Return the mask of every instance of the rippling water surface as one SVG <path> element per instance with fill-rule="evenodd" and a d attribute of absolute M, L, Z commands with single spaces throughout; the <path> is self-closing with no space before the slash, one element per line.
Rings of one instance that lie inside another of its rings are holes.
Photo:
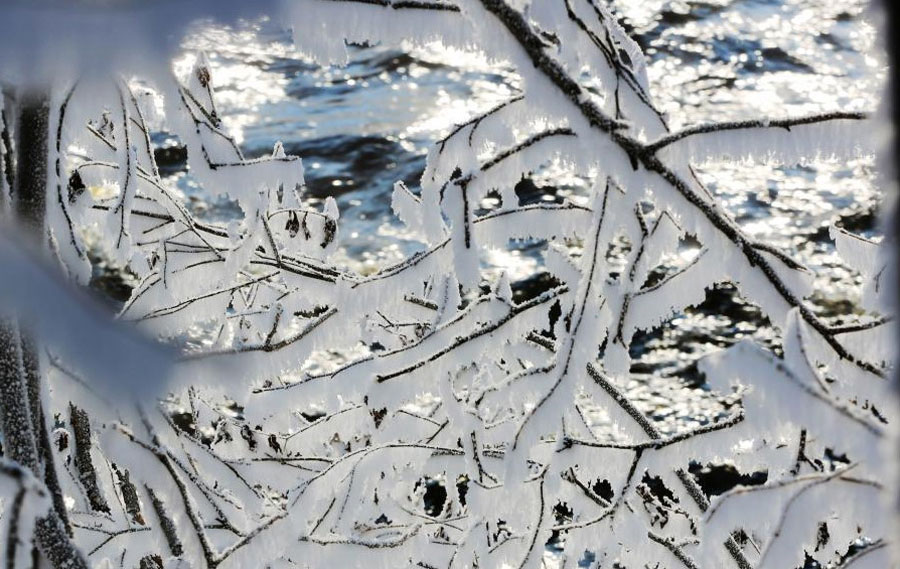
<path fill-rule="evenodd" d="M 396 179 L 417 187 L 428 144 L 465 119 L 511 96 L 515 89 L 515 74 L 470 54 L 447 52 L 439 48 L 404 51 L 380 46 L 352 49 L 349 67 L 319 68 L 293 54 L 288 33 L 271 22 L 255 22 L 236 29 L 207 28 L 192 39 L 188 48 L 206 50 L 214 67 L 214 82 L 223 118 L 249 155 L 269 153 L 276 140 L 303 157 L 312 202 L 334 195 L 341 211 L 341 249 L 338 262 L 367 273 L 416 251 L 421 246 L 407 239 L 390 212 L 390 192 Z M 883 76 L 882 62 L 870 54 L 875 32 L 865 22 L 865 0 L 820 1 L 710 0 L 704 1 L 624 0 L 613 3 L 623 23 L 646 51 L 653 97 L 675 128 L 697 122 L 765 116 L 778 117 L 832 110 L 875 110 Z M 749 233 L 788 251 L 819 273 L 816 309 L 835 319 L 854 318 L 856 287 L 854 276 L 839 264 L 827 230 L 833 222 L 870 236 L 878 233 L 873 212 L 879 200 L 871 159 L 847 162 L 819 161 L 797 166 L 730 164 L 702 165 L 698 173 Z M 630 389 L 658 419 L 682 426 L 716 414 L 702 388 L 693 363 L 702 354 L 748 335 L 774 345 L 778 336 L 754 309 L 725 288 L 710 292 L 707 301 L 662 329 L 640 336 L 634 347 L 636 379 Z M 206 196 L 175 163 L 172 174 L 199 213 L 220 220 L 236 214 L 235 205 Z M 527 249 L 497 254 L 491 261 L 521 275 L 535 270 L 535 253 Z M 684 381 L 662 381 L 664 376 L 675 376 Z M 189 64 L 190 51 L 180 63 Z"/>

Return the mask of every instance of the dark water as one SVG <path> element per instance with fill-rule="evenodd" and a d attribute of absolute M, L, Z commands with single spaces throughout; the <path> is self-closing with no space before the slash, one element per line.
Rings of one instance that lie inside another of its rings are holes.
<path fill-rule="evenodd" d="M 269 22 L 255 22 L 236 29 L 209 28 L 193 38 L 187 48 L 206 50 L 213 67 L 213 80 L 223 118 L 250 157 L 268 153 L 277 140 L 304 159 L 310 204 L 334 196 L 341 212 L 338 263 L 367 274 L 417 251 L 422 246 L 409 239 L 390 211 L 391 189 L 398 179 L 416 188 L 429 143 L 471 116 L 511 97 L 517 79 L 510 69 L 498 68 L 470 54 L 448 53 L 439 48 L 405 51 L 384 47 L 351 48 L 351 63 L 345 68 L 319 68 L 293 54 L 288 33 Z M 710 0 L 697 2 L 644 0 L 614 2 L 623 23 L 646 51 L 653 95 L 674 128 L 697 122 L 767 116 L 772 118 L 832 110 L 874 110 L 884 75 L 880 61 L 870 55 L 875 31 L 865 23 L 864 1 L 818 1 Z M 699 166 L 699 174 L 748 233 L 784 249 L 819 273 L 814 304 L 823 315 L 840 320 L 853 320 L 858 292 L 856 277 L 840 264 L 827 233 L 834 222 L 869 236 L 877 235 L 876 210 L 879 200 L 871 159 L 847 162 L 821 161 L 801 165 L 721 164 Z M 628 390 L 657 419 L 673 430 L 705 422 L 723 408 L 706 393 L 695 364 L 699 357 L 748 336 L 775 347 L 779 337 L 754 306 L 740 300 L 729 286 L 710 291 L 704 304 L 637 338 L 632 349 L 634 379 Z M 234 203 L 211 199 L 181 168 L 183 157 L 175 146 L 167 151 L 169 170 L 199 215 L 219 221 L 239 214 Z M 521 279 L 540 270 L 535 247 L 492 254 L 487 261 Z M 530 200 L 557 200 L 577 189 L 577 182 L 521 187 Z M 517 287 L 524 295 L 548 279 L 530 277 Z M 189 50 L 179 65 L 188 67 L 192 57 Z"/>

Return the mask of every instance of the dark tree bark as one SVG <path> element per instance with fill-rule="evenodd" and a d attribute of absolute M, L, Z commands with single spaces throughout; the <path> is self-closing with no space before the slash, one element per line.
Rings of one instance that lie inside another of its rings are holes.
<path fill-rule="evenodd" d="M 80 480 L 86 492 L 90 505 L 93 510 L 107 513 L 111 511 L 98 483 L 96 471 L 93 464 L 90 451 L 92 447 L 90 421 L 87 412 L 70 403 L 70 423 L 74 437 L 74 448 L 75 466 L 78 472 Z"/>
<path fill-rule="evenodd" d="M 30 230 L 31 236 L 43 240 L 47 176 L 47 160 L 49 128 L 49 112 L 50 104 L 48 90 L 30 90 L 22 93 L 20 97 L 18 118 L 16 126 L 16 185 L 13 198 L 15 211 L 19 222 Z"/>
<path fill-rule="evenodd" d="M 900 166 L 900 152 L 896 140 L 896 134 L 900 128 L 900 114 L 897 107 L 897 102 L 900 98 L 900 51 L 900 43 L 892 37 L 894 32 L 900 28 L 897 24 L 900 17 L 900 7 L 893 0 L 882 0 L 882 5 L 885 12 L 886 20 L 882 29 L 883 39 L 887 48 L 889 69 L 888 84 L 885 95 L 890 98 L 886 103 L 892 118 L 893 128 L 893 133 L 889 140 L 890 150 L 889 155 L 892 162 L 889 168 L 890 173 L 893 177 L 892 184 L 894 193 L 900 191 L 900 176 L 897 171 Z M 897 202 L 890 221 L 894 242 L 894 249 L 895 255 L 900 244 L 900 196 L 895 196 Z M 899 259 L 895 259 L 895 300 L 896 306 L 900 306 L 900 268 L 898 264 Z M 895 387 L 900 393 L 900 371 L 895 371 Z M 898 444 L 898 454 L 900 454 L 900 444 Z M 899 345 L 897 353 L 900 353 Z M 900 510 L 900 502 L 897 509 Z"/>

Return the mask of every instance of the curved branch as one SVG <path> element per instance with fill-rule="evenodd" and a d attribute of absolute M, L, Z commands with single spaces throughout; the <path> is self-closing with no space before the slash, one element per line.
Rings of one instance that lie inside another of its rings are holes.
<path fill-rule="evenodd" d="M 644 146 L 646 152 L 655 153 L 666 147 L 689 137 L 710 133 L 740 130 L 781 129 L 790 131 L 791 127 L 809 125 L 839 120 L 865 120 L 870 118 L 867 113 L 834 111 L 825 113 L 799 117 L 772 120 L 764 119 L 755 119 L 704 124 L 691 127 L 664 136 Z"/>

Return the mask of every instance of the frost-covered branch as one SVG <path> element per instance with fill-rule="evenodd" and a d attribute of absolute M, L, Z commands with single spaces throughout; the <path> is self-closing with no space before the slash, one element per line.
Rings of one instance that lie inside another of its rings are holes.
<path fill-rule="evenodd" d="M 73 539 L 59 540 L 57 553 L 75 559 L 74 542 L 94 565 L 109 557 L 124 567 L 189 562 L 206 567 L 257 566 L 308 559 L 334 566 L 538 567 L 548 544 L 564 552 L 564 566 L 587 550 L 601 566 L 761 567 L 804 562 L 794 557 L 823 541 L 843 554 L 853 542 L 870 544 L 845 565 L 879 558 L 886 530 L 873 505 L 885 497 L 879 447 L 894 416 L 885 404 L 890 357 L 882 347 L 892 318 L 881 303 L 886 260 L 877 241 L 833 229 L 838 252 L 864 281 L 865 318 L 839 325 L 816 314 L 810 301 L 814 272 L 772 244 L 750 237 L 699 180 L 692 163 L 717 157 L 796 160 L 820 155 L 854 156 L 869 114 L 838 111 L 809 117 L 722 122 L 671 132 L 652 101 L 643 54 L 599 0 L 553 2 L 357 0 L 302 0 L 294 9 L 296 46 L 321 63 L 342 61 L 348 44 L 442 43 L 508 62 L 517 78 L 515 95 L 449 129 L 430 147 L 419 186 L 396 183 L 390 206 L 420 251 L 368 275 L 340 265 L 333 255 L 342 244 L 340 213 L 332 197 L 320 204 L 307 190 L 301 158 L 276 143 L 270 155 L 249 160 L 224 126 L 210 63 L 201 53 L 188 75 L 59 84 L 47 104 L 47 180 L 29 180 L 51 194 L 39 236 L 72 281 L 88 282 L 92 255 L 109 255 L 135 285 L 119 311 L 120 323 L 166 339 L 179 352 L 170 359 L 85 310 L 83 300 L 35 263 L 5 233 L 0 236 L 0 264 L 17 270 L 0 282 L 3 306 L 34 313 L 35 346 L 25 354 L 14 317 L 0 330 L 3 413 L 4 452 L 31 472 L 59 463 L 63 479 L 42 476 L 54 506 L 31 534 L 47 543 L 72 519 Z M 666 325 L 720 283 L 731 283 L 780 330 L 778 355 L 745 341 L 701 361 L 698 370 L 723 407 L 715 417 L 683 429 L 665 425 L 634 393 L 641 379 L 632 363 L 638 334 Z M 156 164 L 154 134 L 161 128 L 185 144 L 190 174 L 207 194 L 232 198 L 239 209 L 230 223 L 199 220 Z M 524 204 L 517 184 L 560 171 L 584 183 L 580 195 L 554 203 Z M 722 461 L 742 472 L 765 472 L 766 483 L 716 496 L 697 473 Z M 539 268 L 530 281 L 492 270 L 484 252 L 526 242 Z M 12 144 L 4 115 L 0 140 L 0 208 L 10 211 L 19 172 L 11 158 L 29 146 Z M 22 484 L 10 486 L 15 520 L 29 494 Z M 81 328 L 48 326 L 54 310 Z M 836 500 L 824 492 L 838 486 L 853 499 Z M 33 205 L 15 214 L 26 221 Z"/>

